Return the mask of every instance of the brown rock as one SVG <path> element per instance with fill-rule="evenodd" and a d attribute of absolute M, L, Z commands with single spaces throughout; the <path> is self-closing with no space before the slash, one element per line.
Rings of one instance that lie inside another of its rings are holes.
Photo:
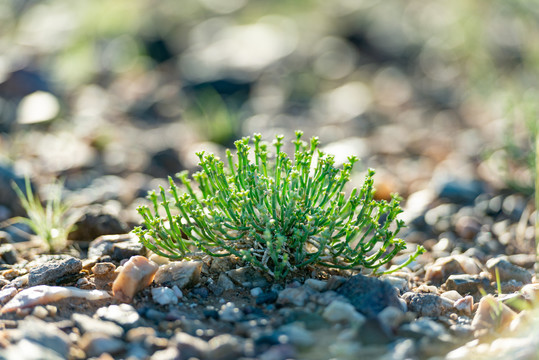
<path fill-rule="evenodd" d="M 130 302 L 136 293 L 150 285 L 158 269 L 158 265 L 150 261 L 146 258 L 142 256 L 132 256 L 125 264 L 113 284 L 112 289 L 114 297 L 123 302 Z"/>
<path fill-rule="evenodd" d="M 476 331 L 482 332 L 497 331 L 501 331 L 508 327 L 511 322 L 518 315 L 506 305 L 499 301 L 491 295 L 486 295 L 481 299 L 476 313 L 472 321 L 472 328 Z"/>
<path fill-rule="evenodd" d="M 200 261 L 177 261 L 160 267 L 155 276 L 155 283 L 164 286 L 169 286 L 171 287 L 175 285 L 181 289 L 195 286 L 199 281 L 203 263 Z"/>

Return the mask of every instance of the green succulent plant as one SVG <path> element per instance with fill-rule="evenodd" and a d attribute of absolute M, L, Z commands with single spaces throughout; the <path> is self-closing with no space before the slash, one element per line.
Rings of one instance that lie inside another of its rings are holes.
<path fill-rule="evenodd" d="M 197 153 L 201 170 L 191 176 L 198 185 L 198 190 L 194 188 L 186 172 L 176 174 L 186 190 L 181 193 L 171 176 L 168 195 L 164 188 L 148 193 L 152 206 L 139 206 L 138 211 L 143 220 L 143 225 L 134 229 L 143 244 L 154 253 L 170 258 L 179 259 L 205 254 L 217 257 L 235 255 L 256 267 L 263 269 L 277 280 L 309 265 L 325 266 L 331 268 L 360 270 L 365 267 L 376 271 L 406 247 L 406 243 L 396 236 L 405 223 L 396 216 L 402 211 L 396 194 L 389 202 L 374 200 L 374 170 L 370 169 L 361 188 L 355 189 L 347 196 L 344 188 L 350 177 L 353 166 L 358 159 L 352 155 L 341 170 L 334 166 L 334 157 L 317 149 L 320 140 L 314 136 L 308 144 L 301 140 L 302 132 L 296 131 L 294 160 L 282 151 L 284 137 L 280 134 L 273 143 L 276 153 L 270 156 L 260 134 L 254 134 L 254 157 L 250 145 L 251 137 L 245 137 L 235 142 L 237 156 L 227 149 L 227 166 L 213 154 Z M 401 267 L 405 266 L 425 250 L 419 247 Z"/>

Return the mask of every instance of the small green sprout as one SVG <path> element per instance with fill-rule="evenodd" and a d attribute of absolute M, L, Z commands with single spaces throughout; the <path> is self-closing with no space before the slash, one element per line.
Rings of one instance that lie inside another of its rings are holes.
<path fill-rule="evenodd" d="M 49 252 L 58 251 L 64 249 L 67 245 L 67 237 L 74 224 L 74 217 L 66 215 L 70 207 L 61 200 L 61 183 L 54 184 L 52 193 L 50 199 L 46 201 L 45 206 L 43 206 L 39 198 L 33 192 L 29 179 L 25 177 L 25 191 L 23 192 L 21 188 L 14 183 L 12 185 L 21 203 L 27 214 L 28 218 L 18 217 L 13 219 L 14 222 L 24 223 L 30 227 L 37 237 L 44 241 Z"/>
<path fill-rule="evenodd" d="M 315 265 L 333 268 L 358 270 L 366 268 L 376 271 L 406 247 L 406 243 L 395 236 L 405 224 L 396 217 L 402 211 L 396 194 L 389 202 L 374 200 L 374 171 L 370 169 L 361 189 L 353 189 L 347 197 L 344 188 L 350 178 L 353 166 L 358 159 L 353 155 L 340 171 L 334 165 L 334 157 L 317 149 L 320 140 L 314 136 L 308 145 L 301 140 L 302 132 L 297 130 L 293 160 L 282 150 L 284 136 L 278 135 L 273 143 L 275 154 L 269 154 L 260 134 L 254 134 L 254 157 L 248 136 L 236 141 L 237 157 L 227 150 L 227 166 L 212 154 L 197 153 L 201 170 L 191 176 L 198 185 L 198 191 L 193 186 L 186 172 L 176 174 L 186 190 L 181 194 L 173 179 L 169 177 L 170 187 L 167 194 L 163 187 L 149 194 L 152 205 L 139 207 L 138 211 L 143 219 L 143 225 L 134 229 L 140 240 L 147 248 L 162 256 L 177 259 L 202 255 L 221 256 L 235 255 L 254 266 L 264 270 L 278 280 L 306 266 Z M 419 247 L 399 269 L 408 264 L 425 250 Z"/>

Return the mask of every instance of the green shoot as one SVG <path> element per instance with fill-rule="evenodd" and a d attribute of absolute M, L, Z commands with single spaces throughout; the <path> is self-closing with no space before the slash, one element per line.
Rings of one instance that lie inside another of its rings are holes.
<path fill-rule="evenodd" d="M 74 218 L 66 215 L 69 208 L 61 199 L 61 184 L 55 184 L 54 189 L 50 199 L 46 201 L 44 207 L 39 198 L 34 194 L 28 178 L 25 178 L 25 191 L 23 192 L 21 188 L 14 183 L 12 185 L 20 200 L 23 207 L 27 214 L 28 218 L 19 217 L 14 219 L 14 221 L 28 225 L 39 239 L 43 240 L 49 252 L 59 251 L 65 248 L 67 244 L 67 237 L 74 224 Z"/>
<path fill-rule="evenodd" d="M 302 132 L 296 131 L 295 152 L 292 159 L 282 150 L 284 137 L 280 134 L 273 143 L 276 153 L 270 154 L 260 134 L 253 135 L 254 153 L 252 149 L 250 136 L 236 141 L 237 155 L 227 150 L 227 166 L 212 154 L 197 153 L 201 170 L 191 176 L 199 188 L 195 188 L 185 172 L 176 175 L 186 191 L 181 192 L 171 177 L 168 193 L 162 188 L 149 194 L 152 205 L 139 207 L 138 211 L 143 220 L 143 225 L 134 229 L 140 240 L 147 248 L 162 256 L 179 259 L 207 254 L 213 256 L 235 255 L 254 266 L 262 269 L 278 280 L 304 267 L 315 265 L 331 268 L 359 270 L 366 268 L 376 272 L 406 247 L 406 243 L 396 236 L 405 223 L 396 218 L 401 211 L 398 196 L 394 195 L 390 202 L 374 200 L 374 170 L 369 169 L 364 184 L 347 195 L 344 190 L 350 178 L 353 166 L 358 159 L 352 155 L 342 169 L 334 168 L 334 157 L 317 149 L 320 140 L 314 136 L 308 144 L 301 140 Z M 419 247 L 411 257 L 412 261 L 425 250 Z M 407 265 L 408 261 L 390 272 Z"/>

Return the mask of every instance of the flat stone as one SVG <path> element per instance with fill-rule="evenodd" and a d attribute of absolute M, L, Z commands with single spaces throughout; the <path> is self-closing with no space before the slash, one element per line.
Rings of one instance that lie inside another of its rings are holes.
<path fill-rule="evenodd" d="M 70 344 L 70 340 L 67 334 L 66 334 L 55 326 L 34 317 L 30 317 L 19 323 L 19 327 L 21 338 L 25 339 L 37 344 L 42 347 L 49 349 L 58 354 L 63 355 L 68 353 Z"/>
<path fill-rule="evenodd" d="M 218 313 L 221 320 L 225 321 L 234 322 L 242 320 L 242 319 L 244 315 L 242 311 L 232 302 L 227 302 L 226 304 L 222 305 L 222 306 Z"/>
<path fill-rule="evenodd" d="M 133 256 L 146 254 L 146 249 L 139 241 L 138 237 L 131 233 L 126 234 L 103 235 L 92 241 L 90 244 L 87 257 L 89 258 L 106 256 L 106 255 L 110 256 L 113 260 L 118 261 L 129 258 Z"/>
<path fill-rule="evenodd" d="M 48 261 L 43 264 L 35 266 L 34 268 L 30 269 L 28 279 L 28 286 L 55 284 L 58 279 L 71 275 L 78 274 L 82 269 L 82 264 L 81 260 L 69 256 L 68 258 Z"/>
<path fill-rule="evenodd" d="M 320 280 L 314 279 L 308 279 L 305 281 L 305 285 L 316 291 L 321 292 L 325 291 L 327 288 L 327 281 Z"/>
<path fill-rule="evenodd" d="M 188 359 L 192 358 L 205 359 L 209 347 L 208 343 L 199 337 L 195 337 L 184 332 L 180 332 L 175 334 L 171 341 L 172 344 L 175 344 L 181 355 L 181 359 Z"/>
<path fill-rule="evenodd" d="M 385 307 L 392 306 L 399 308 L 401 307 L 396 289 L 390 284 L 384 281 L 374 277 L 369 277 L 359 274 L 354 276 L 337 289 L 337 293 L 342 295 L 349 299 L 350 303 L 360 312 L 368 317 L 376 317 Z"/>
<path fill-rule="evenodd" d="M 313 334 L 302 326 L 297 323 L 291 323 L 280 327 L 277 332 L 287 337 L 287 342 L 297 347 L 302 348 L 307 348 L 312 346 L 317 342 Z"/>
<path fill-rule="evenodd" d="M 238 337 L 228 334 L 223 334 L 214 337 L 208 342 L 209 348 L 207 352 L 207 358 L 214 360 L 234 360 L 238 359 L 242 357 L 244 353 L 242 343 Z"/>
<path fill-rule="evenodd" d="M 524 284 L 530 284 L 532 279 L 532 274 L 527 270 L 519 266 L 515 265 L 511 263 L 505 259 L 501 258 L 494 258 L 487 261 L 486 265 L 493 279 L 496 279 L 496 268 L 499 275 L 500 281 L 504 282 L 505 281 L 515 280 Z"/>
<path fill-rule="evenodd" d="M 95 357 L 99 356 L 104 353 L 113 354 L 119 353 L 124 350 L 126 346 L 123 341 L 120 340 L 101 333 L 90 332 L 83 335 L 79 343 L 80 348 L 84 351 L 87 357 Z"/>
<path fill-rule="evenodd" d="M 106 321 L 95 319 L 89 316 L 82 314 L 74 313 L 71 318 L 75 323 L 83 335 L 84 334 L 90 332 L 95 332 L 104 334 L 111 337 L 121 338 L 123 336 L 124 332 L 123 328 L 115 323 L 110 321 Z"/>
<path fill-rule="evenodd" d="M 249 288 L 260 287 L 264 287 L 268 285 L 268 281 L 260 271 L 256 269 L 249 266 L 239 268 L 227 271 L 226 274 L 232 281 L 238 285 Z"/>
<path fill-rule="evenodd" d="M 355 325 L 362 325 L 365 321 L 365 316 L 361 314 L 355 309 L 353 305 L 339 300 L 334 300 L 325 308 L 322 314 L 323 318 L 332 323 L 343 322 L 349 323 Z"/>
<path fill-rule="evenodd" d="M 454 290 L 461 294 L 473 294 L 478 293 L 482 288 L 487 292 L 490 287 L 490 283 L 489 279 L 476 275 L 461 274 L 459 275 L 450 275 L 445 284 L 446 289 L 450 290 Z"/>
<path fill-rule="evenodd" d="M 274 291 L 268 291 L 262 293 L 257 296 L 256 295 L 255 301 L 257 305 L 268 304 L 272 304 L 276 302 L 278 298 L 279 295 L 280 294 Z"/>
<path fill-rule="evenodd" d="M 232 290 L 236 287 L 234 283 L 226 274 L 222 273 L 219 276 L 217 283 L 217 286 L 221 288 L 224 291 L 228 290 Z"/>
<path fill-rule="evenodd" d="M 171 288 L 165 287 L 160 287 L 156 288 L 152 288 L 151 292 L 153 300 L 157 303 L 161 305 L 177 304 L 178 303 L 178 299 L 175 293 Z"/>
<path fill-rule="evenodd" d="M 159 267 L 154 279 L 155 283 L 162 286 L 169 286 L 171 287 L 175 285 L 181 289 L 193 287 L 199 283 L 203 263 L 200 261 L 176 261 Z"/>
<path fill-rule="evenodd" d="M 435 294 L 428 293 L 424 293 L 406 292 L 402 297 L 406 302 L 409 310 L 414 312 L 421 316 L 425 316 L 434 317 L 439 316 L 443 314 L 447 311 L 453 308 L 454 301 L 448 299 Z"/>
<path fill-rule="evenodd" d="M 128 304 L 122 304 L 118 305 L 112 305 L 105 307 L 100 308 L 96 311 L 96 315 L 101 319 L 111 321 L 125 328 L 131 328 L 137 326 L 139 321 L 140 321 L 140 317 L 134 307 Z"/>
<path fill-rule="evenodd" d="M 32 341 L 25 339 L 23 339 L 11 346 L 6 349 L 0 349 L 0 359 L 34 360 L 41 360 L 45 359 L 50 360 L 66 360 L 65 353 L 61 354 L 46 347 Z"/>
<path fill-rule="evenodd" d="M 308 299 L 310 295 L 314 292 L 311 288 L 302 286 L 295 288 L 287 288 L 281 291 L 278 296 L 277 303 L 281 305 L 287 305 L 304 306 Z"/>
<path fill-rule="evenodd" d="M 125 234 L 128 230 L 127 225 L 116 216 L 110 213 L 106 212 L 102 205 L 93 205 L 84 208 L 84 212 L 76 222 L 73 230 L 69 235 L 69 240 L 84 241 L 91 241 L 103 235 L 118 234 Z"/>

